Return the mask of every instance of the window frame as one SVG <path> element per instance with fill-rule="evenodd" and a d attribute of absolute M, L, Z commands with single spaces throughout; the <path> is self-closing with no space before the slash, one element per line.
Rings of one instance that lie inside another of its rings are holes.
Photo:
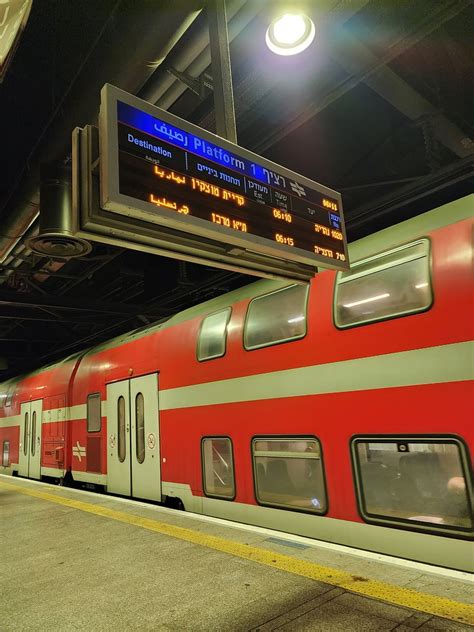
<path fill-rule="evenodd" d="M 317 436 L 308 434 L 302 435 L 270 435 L 254 435 L 251 439 L 251 450 L 252 474 L 254 493 L 254 499 L 259 506 L 277 509 L 284 511 L 290 511 L 319 517 L 327 515 L 330 506 L 324 461 L 323 446 L 321 439 Z M 257 494 L 256 467 L 254 448 L 254 444 L 258 441 L 268 441 L 273 440 L 284 441 L 313 440 L 317 441 L 319 445 L 322 476 L 322 481 L 325 497 L 325 507 L 324 511 L 312 511 L 301 508 L 264 502 L 259 499 Z"/>
<path fill-rule="evenodd" d="M 252 351 L 268 347 L 287 343 L 305 338 L 308 333 L 308 309 L 310 289 L 310 284 L 304 284 L 306 287 L 306 294 L 304 303 L 305 329 L 304 334 L 294 337 L 281 339 L 257 345 L 249 346 L 246 343 L 246 333 L 251 307 L 254 302 L 272 295 L 303 284 L 294 283 L 252 298 L 247 305 L 243 328 L 242 342 L 244 350 L 248 351 Z"/>
<path fill-rule="evenodd" d="M 31 418 L 31 438 L 30 453 L 31 457 L 35 457 L 36 451 L 36 444 L 37 422 L 37 412 L 35 409 L 32 413 Z"/>
<path fill-rule="evenodd" d="M 127 457 L 127 442 L 126 437 L 127 433 L 126 428 L 127 424 L 126 421 L 126 402 L 124 397 L 121 393 L 117 400 L 117 456 L 120 463 L 124 463 Z M 121 440 L 121 438 L 120 409 L 120 402 L 123 401 L 123 436 Z M 123 458 L 121 458 L 121 453 L 122 441 L 124 450 Z"/>
<path fill-rule="evenodd" d="M 232 313 L 232 307 L 228 305 L 228 307 L 211 312 L 205 315 L 200 324 L 197 338 L 196 347 L 196 358 L 198 362 L 207 362 L 207 361 L 223 357 L 227 354 L 227 347 L 228 327 L 231 319 Z M 204 324 L 207 318 L 225 311 L 228 311 L 228 314 L 225 327 L 224 344 L 224 351 L 222 354 L 210 356 L 203 358 L 199 358 L 199 352 L 200 340 Z"/>
<path fill-rule="evenodd" d="M 30 435 L 29 434 L 29 424 L 30 420 L 29 415 L 29 411 L 25 411 L 23 414 L 23 421 L 24 425 L 23 430 L 23 454 L 25 457 L 28 455 L 29 449 L 28 439 Z"/>
<path fill-rule="evenodd" d="M 8 439 L 4 439 L 2 443 L 2 466 L 5 467 L 9 467 L 11 463 L 10 454 L 10 440 Z M 7 444 L 8 450 L 8 456 L 7 463 L 5 463 L 5 458 L 4 460 L 5 454 L 5 444 Z"/>
<path fill-rule="evenodd" d="M 201 464 L 202 486 L 203 493 L 205 497 L 233 502 L 235 500 L 237 493 L 237 486 L 235 472 L 234 450 L 232 438 L 228 435 L 206 435 L 201 437 Z M 206 490 L 205 465 L 204 452 L 204 441 L 211 439 L 224 439 L 229 441 L 231 450 L 233 482 L 233 496 L 226 496 L 208 493 Z"/>
<path fill-rule="evenodd" d="M 365 326 L 429 311 L 432 307 L 435 301 L 432 274 L 432 245 L 430 237 L 421 237 L 415 240 L 405 243 L 363 258 L 351 264 L 351 272 L 361 266 L 404 250 L 422 243 L 425 247 L 425 254 L 418 256 L 407 256 L 401 259 L 395 264 L 382 263 L 374 268 L 368 273 L 361 272 L 352 274 L 342 281 L 340 280 L 345 272 L 338 271 L 335 276 L 333 291 L 333 299 L 332 318 L 335 328 L 342 331 L 358 327 Z M 365 320 L 345 325 L 339 324 L 337 320 L 337 302 L 338 288 L 345 283 L 357 279 L 390 269 L 402 264 L 419 259 L 424 258 L 425 256 L 427 260 L 428 274 L 428 282 L 431 294 L 431 300 L 428 305 L 420 308 L 407 310 L 390 315 Z"/>
<path fill-rule="evenodd" d="M 425 522 L 421 523 L 406 519 L 386 516 L 386 517 L 371 514 L 365 510 L 365 505 L 362 486 L 362 479 L 357 451 L 357 444 L 362 443 L 395 443 L 399 442 L 416 443 L 454 444 L 458 446 L 460 458 L 460 463 L 466 484 L 468 506 L 472 515 L 474 508 L 472 482 L 471 476 L 472 468 L 468 446 L 462 438 L 456 435 L 444 434 L 364 434 L 362 435 L 353 435 L 349 441 L 355 496 L 359 515 L 366 523 L 381 526 L 396 528 L 425 533 L 448 536 L 454 536 L 465 539 L 474 539 L 474 519 L 471 528 L 457 527 L 450 525 L 441 525 Z"/>
<path fill-rule="evenodd" d="M 145 409 L 145 397 L 142 390 L 141 390 L 136 393 L 134 400 L 134 404 L 135 410 L 134 409 L 135 432 L 135 458 L 137 463 L 141 465 L 145 462 L 146 456 L 146 450 L 147 446 L 146 441 Z M 142 439 L 143 443 L 143 457 L 140 461 L 139 454 L 139 428 L 143 429 L 141 433 L 143 435 Z M 139 407 L 138 403 L 140 397 L 141 399 L 142 417 L 141 422 L 141 426 L 139 426 Z"/>
<path fill-rule="evenodd" d="M 87 396 L 86 409 L 86 415 L 87 433 L 100 433 L 102 428 L 102 401 L 100 392 L 91 393 Z M 99 428 L 95 430 L 90 430 L 89 406 L 89 403 L 92 398 L 99 398 Z"/>
<path fill-rule="evenodd" d="M 11 387 L 7 393 L 4 402 L 4 407 L 12 407 L 14 395 L 15 393 L 15 387 Z"/>

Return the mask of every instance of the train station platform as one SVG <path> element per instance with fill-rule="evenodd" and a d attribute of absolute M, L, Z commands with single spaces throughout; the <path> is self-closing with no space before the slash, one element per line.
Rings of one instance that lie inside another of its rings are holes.
<path fill-rule="evenodd" d="M 386 630 L 461 631 L 474 629 L 474 581 L 471 575 L 330 544 L 260 528 L 246 526 L 130 500 L 0 475 L 0 629 L 4 632 L 24 630 L 182 630 L 205 631 L 334 630 L 355 631 Z"/>

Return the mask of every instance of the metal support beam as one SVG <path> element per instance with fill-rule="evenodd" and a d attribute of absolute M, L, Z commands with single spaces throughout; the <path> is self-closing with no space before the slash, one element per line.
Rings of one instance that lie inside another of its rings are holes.
<path fill-rule="evenodd" d="M 288 113 L 285 126 L 276 130 L 258 142 L 252 149 L 258 153 L 262 153 L 300 127 L 361 83 L 365 83 L 403 114 L 415 121 L 426 115 L 432 116 L 434 133 L 439 141 L 459 157 L 469 156 L 473 150 L 473 141 L 460 129 L 390 68 L 388 64 L 462 11 L 467 4 L 461 0 L 444 0 L 433 5 L 433 11 L 427 12 L 426 16 L 419 24 L 413 25 L 409 32 L 403 32 L 387 47 L 382 55 L 378 57 L 364 44 L 340 23 L 326 25 L 326 36 L 331 43 L 327 53 L 350 75 L 343 80 L 335 83 L 306 106 L 304 110 L 292 116 Z"/>
<path fill-rule="evenodd" d="M 216 124 L 216 131 L 218 135 L 232 142 L 237 144 L 237 136 L 233 95 L 232 80 L 225 0 L 207 0 L 207 10 L 212 67 Z"/>
<path fill-rule="evenodd" d="M 173 67 L 168 67 L 168 72 L 184 84 L 203 100 L 209 90 L 213 91 L 213 82 L 211 77 L 204 73 L 197 79 L 186 73 L 181 72 Z"/>
<path fill-rule="evenodd" d="M 34 308 L 49 308 L 57 310 L 77 311 L 89 313 L 116 314 L 122 316 L 128 315 L 133 316 L 143 315 L 155 318 L 168 315 L 170 311 L 164 308 L 139 305 L 129 305 L 122 303 L 110 303 L 101 301 L 53 297 L 46 297 L 42 295 L 32 294 L 23 294 L 14 292 L 0 291 L 0 305 Z"/>
<path fill-rule="evenodd" d="M 352 211 L 346 222 L 346 228 L 351 231 L 369 226 L 373 220 L 375 213 L 379 219 L 412 203 L 427 195 L 427 191 L 431 195 L 436 192 L 458 183 L 465 182 L 469 183 L 474 181 L 474 171 L 472 155 L 452 163 L 436 172 L 422 177 L 381 197 L 375 198 L 368 204 L 358 207 Z"/>

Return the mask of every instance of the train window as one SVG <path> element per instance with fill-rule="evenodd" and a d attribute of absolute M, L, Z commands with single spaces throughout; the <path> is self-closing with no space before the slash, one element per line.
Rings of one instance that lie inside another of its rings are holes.
<path fill-rule="evenodd" d="M 225 437 L 208 437 L 202 439 L 202 457 L 203 471 L 204 493 L 208 496 L 231 499 L 235 498 L 234 464 L 233 466 L 232 444 L 230 439 Z"/>
<path fill-rule="evenodd" d="M 28 451 L 28 435 L 29 417 L 29 413 L 27 412 L 25 413 L 24 422 L 24 428 L 23 447 L 23 451 L 25 456 L 27 455 Z"/>
<path fill-rule="evenodd" d="M 2 465 L 5 467 L 9 466 L 10 462 L 9 456 L 10 454 L 10 442 L 9 440 L 5 440 L 3 441 L 2 460 Z"/>
<path fill-rule="evenodd" d="M 136 456 L 138 463 L 142 464 L 145 459 L 145 430 L 144 407 L 144 397 L 142 393 L 138 393 L 135 400 L 136 422 Z"/>
<path fill-rule="evenodd" d="M 334 316 L 336 327 L 345 328 L 415 313 L 426 310 L 431 306 L 433 299 L 430 277 L 429 248 L 429 241 L 425 239 L 400 247 L 352 264 L 351 271 L 338 273 L 335 289 L 335 303 Z"/>
<path fill-rule="evenodd" d="M 36 446 L 36 426 L 37 414 L 35 410 L 32 414 L 32 418 L 31 439 L 31 456 L 35 456 Z"/>
<path fill-rule="evenodd" d="M 117 422 L 118 426 L 117 430 L 118 442 L 118 457 L 120 462 L 124 462 L 126 455 L 126 434 L 125 401 L 124 397 L 120 396 L 117 403 Z"/>
<path fill-rule="evenodd" d="M 472 508 L 470 504 L 471 492 L 471 481 L 468 474 L 467 460 L 463 444 L 453 439 L 428 439 L 356 438 L 352 444 L 361 514 L 370 522 L 395 522 L 422 528 L 471 531 L 473 527 Z"/>
<path fill-rule="evenodd" d="M 13 399 L 14 390 L 12 390 L 7 394 L 5 402 L 5 407 L 9 407 L 12 405 Z"/>
<path fill-rule="evenodd" d="M 272 506 L 283 507 L 306 512 L 323 513 L 327 510 L 327 503 L 321 449 L 319 441 L 314 438 L 272 438 L 254 438 L 252 445 L 256 497 L 259 503 Z"/>
<path fill-rule="evenodd" d="M 306 312 L 308 289 L 308 285 L 293 285 L 263 296 L 255 298 L 250 302 L 244 329 L 244 347 L 249 350 L 302 338 L 306 333 Z"/>
<path fill-rule="evenodd" d="M 197 357 L 199 361 L 207 360 L 220 357 L 224 355 L 226 350 L 226 346 L 227 328 L 231 313 L 231 307 L 226 309 L 206 316 L 202 322 L 198 338 Z"/>
<path fill-rule="evenodd" d="M 99 393 L 89 394 L 87 400 L 87 432 L 100 432 L 101 428 L 101 397 Z"/>

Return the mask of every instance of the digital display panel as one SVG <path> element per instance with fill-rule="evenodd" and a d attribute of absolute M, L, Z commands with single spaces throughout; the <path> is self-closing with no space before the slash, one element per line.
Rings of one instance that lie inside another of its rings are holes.
<path fill-rule="evenodd" d="M 255 251 L 261 249 L 264 254 L 344 270 L 349 269 L 340 194 L 333 191 L 186 122 L 158 108 L 134 98 L 120 97 L 120 90 L 113 88 L 119 95 L 108 104 L 108 136 L 117 155 L 113 161 L 109 156 L 102 191 L 102 207 L 128 214 L 134 207 L 133 200 L 140 201 L 139 208 L 147 212 L 141 219 L 170 225 Z M 138 108 L 135 102 L 144 104 Z"/>

